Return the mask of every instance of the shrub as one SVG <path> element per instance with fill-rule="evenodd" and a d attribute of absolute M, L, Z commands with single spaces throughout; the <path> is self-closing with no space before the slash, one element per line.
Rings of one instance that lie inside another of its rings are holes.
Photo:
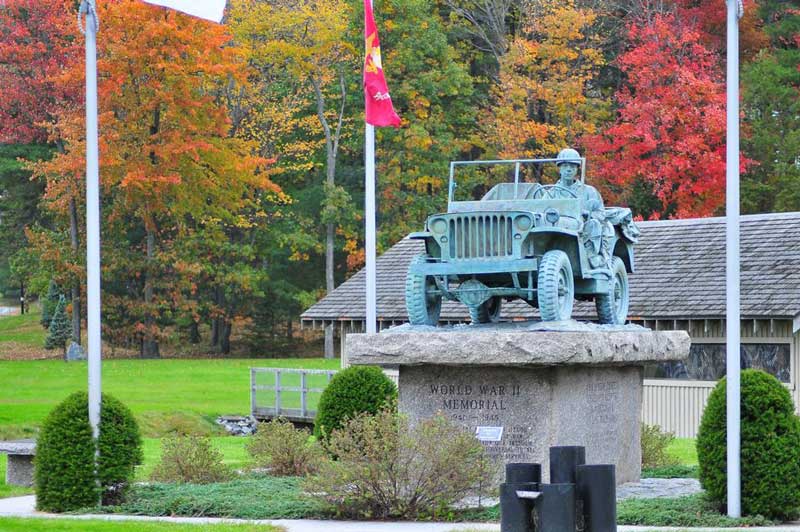
<path fill-rule="evenodd" d="M 741 477 L 742 509 L 745 516 L 758 514 L 771 518 L 783 519 L 795 516 L 800 505 L 800 421 L 794 413 L 794 407 L 789 391 L 774 377 L 758 370 L 744 370 L 741 374 Z M 701 484 L 711 498 L 723 507 L 727 504 L 726 451 L 726 379 L 722 379 L 711 393 L 701 421 L 697 441 L 697 447 Z"/>
<path fill-rule="evenodd" d="M 407 417 L 397 414 L 392 408 L 384 408 L 375 415 L 361 414 L 346 422 L 344 427 L 333 431 L 326 443 L 329 451 L 338 459 L 322 463 L 319 474 L 308 482 L 307 490 L 316 493 L 339 514 L 347 517 L 386 518 L 415 518 L 419 516 L 437 516 L 449 511 L 448 507 L 468 494 L 482 488 L 482 481 L 496 477 L 494 464 L 487 459 L 483 446 L 472 434 L 454 424 L 441 414 L 410 428 Z"/>
<path fill-rule="evenodd" d="M 65 352 L 66 344 L 72 335 L 72 327 L 66 311 L 66 302 L 64 297 L 60 296 L 50 321 L 48 329 L 48 334 L 45 341 L 45 349 L 60 349 Z"/>
<path fill-rule="evenodd" d="M 141 439 L 136 421 L 129 409 L 113 397 L 103 394 L 101 404 L 100 435 L 98 445 L 97 477 L 94 472 L 95 446 L 88 417 L 88 393 L 79 392 L 71 395 L 51 411 L 42 426 L 37 443 L 37 455 L 35 461 L 35 486 L 37 497 L 37 509 L 44 511 L 62 512 L 95 505 L 101 500 L 103 504 L 114 504 L 120 501 L 133 478 L 135 466 L 142 461 Z"/>
<path fill-rule="evenodd" d="M 256 433 L 247 444 L 248 453 L 253 457 L 256 466 L 260 467 L 269 468 L 271 474 L 278 476 L 305 476 L 316 471 L 318 466 L 324 455 L 320 446 L 316 441 L 310 441 L 310 434 L 308 430 L 298 429 L 290 422 L 282 418 L 260 424 Z"/>
<path fill-rule="evenodd" d="M 341 427 L 346 419 L 354 417 L 361 413 L 368 413 L 375 414 L 387 404 L 396 398 L 397 394 L 396 386 L 378 367 L 370 366 L 351 366 L 335 375 L 321 396 L 315 420 L 314 434 L 318 437 L 325 438 L 334 430 Z"/>
<path fill-rule="evenodd" d="M 221 453 L 212 447 L 210 438 L 193 435 L 166 438 L 162 440 L 162 447 L 161 458 L 151 475 L 151 480 L 159 482 L 184 483 L 195 483 L 202 484 L 227 481 L 233 477 L 232 473 L 222 462 L 223 458 Z"/>
<path fill-rule="evenodd" d="M 675 465 L 678 461 L 667 454 L 667 449 L 670 444 L 675 438 L 674 434 L 670 432 L 663 432 L 660 426 L 656 425 L 649 425 L 641 423 L 641 445 L 642 467 L 647 468 L 654 468 Z"/>

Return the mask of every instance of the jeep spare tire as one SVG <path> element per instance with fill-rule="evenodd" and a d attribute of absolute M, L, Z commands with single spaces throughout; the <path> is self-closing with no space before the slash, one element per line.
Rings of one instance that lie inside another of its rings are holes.
<path fill-rule="evenodd" d="M 574 283 L 572 267 L 568 255 L 560 250 L 550 250 L 544 255 L 538 268 L 538 281 L 537 298 L 542 321 L 555 321 L 570 320 L 574 301 Z"/>

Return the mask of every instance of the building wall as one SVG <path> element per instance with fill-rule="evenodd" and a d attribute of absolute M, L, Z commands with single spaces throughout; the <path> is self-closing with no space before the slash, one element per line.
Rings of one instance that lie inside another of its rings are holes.
<path fill-rule="evenodd" d="M 716 381 L 699 381 L 672 379 L 644 379 L 642 421 L 648 424 L 661 426 L 663 430 L 674 433 L 678 437 L 695 438 L 707 399 L 715 385 Z M 742 343 L 790 343 L 790 382 L 786 384 L 792 394 L 797 412 L 800 404 L 800 392 L 797 385 L 797 369 L 800 365 L 798 359 L 800 355 L 800 333 L 792 333 L 792 320 L 743 320 L 741 332 Z M 725 344 L 725 320 L 694 320 L 674 323 L 674 327 L 686 330 L 690 333 L 693 342 Z M 655 324 L 660 328 L 668 328 L 661 324 Z"/>

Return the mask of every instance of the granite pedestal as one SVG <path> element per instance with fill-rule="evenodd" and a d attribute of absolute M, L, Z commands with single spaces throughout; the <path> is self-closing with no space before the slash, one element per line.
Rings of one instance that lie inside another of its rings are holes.
<path fill-rule="evenodd" d="M 616 465 L 616 483 L 639 481 L 641 469 L 640 430 L 643 366 L 647 363 L 680 360 L 688 356 L 690 343 L 688 334 L 682 331 L 655 331 L 633 326 L 610 327 L 575 324 L 576 330 L 532 330 L 523 324 L 502 324 L 490 326 L 442 328 L 404 326 L 374 335 L 354 334 L 347 336 L 345 350 L 348 364 L 399 368 L 399 409 L 413 421 L 429 418 L 439 411 L 478 435 L 490 454 L 502 462 L 533 462 L 543 464 L 543 478 L 548 478 L 548 449 L 552 446 L 585 446 L 587 463 Z"/>
<path fill-rule="evenodd" d="M 33 462 L 36 450 L 36 445 L 35 440 L 24 440 L 6 441 L 0 442 L 0 454 L 8 454 L 8 459 L 6 473 L 6 484 L 29 487 L 33 484 L 34 467 Z"/>

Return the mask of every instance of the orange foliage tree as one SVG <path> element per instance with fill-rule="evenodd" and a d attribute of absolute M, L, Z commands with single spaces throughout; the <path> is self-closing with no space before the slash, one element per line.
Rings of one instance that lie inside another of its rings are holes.
<path fill-rule="evenodd" d="M 106 313 L 108 332 L 138 339 L 142 356 L 159 356 L 158 336 L 185 294 L 196 289 L 197 261 L 214 262 L 213 248 L 186 258 L 181 242 L 198 232 L 224 239 L 223 227 L 245 224 L 239 213 L 256 205 L 259 191 L 281 194 L 264 170 L 267 161 L 254 155 L 253 143 L 229 136 L 231 124 L 221 98 L 227 86 L 246 83 L 248 71 L 239 49 L 232 45 L 227 28 L 132 0 L 118 0 L 100 3 L 99 59 L 100 159 L 103 202 Z M 66 143 L 65 153 L 35 167 L 36 173 L 48 179 L 48 199 L 57 203 L 62 181 L 82 175 L 85 142 L 81 109 L 66 113 L 58 120 Z M 69 74 L 73 79 L 82 80 L 83 70 L 74 67 Z"/>

